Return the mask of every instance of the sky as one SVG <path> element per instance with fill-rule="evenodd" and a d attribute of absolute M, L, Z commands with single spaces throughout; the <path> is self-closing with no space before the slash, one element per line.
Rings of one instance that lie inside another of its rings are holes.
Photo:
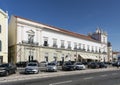
<path fill-rule="evenodd" d="M 91 32 L 95 32 L 96 28 L 99 27 L 101 28 L 108 33 L 108 41 L 110 41 L 112 45 L 114 51 L 120 51 L 120 29 L 120 0 L 0 0 L 0 8 L 5 11 L 8 11 L 9 17 L 10 19 L 11 15 L 14 15 L 19 16 L 25 18 L 35 21 L 40 22 L 44 24 L 50 25 L 67 30 L 82 34 L 86 35 Z"/>

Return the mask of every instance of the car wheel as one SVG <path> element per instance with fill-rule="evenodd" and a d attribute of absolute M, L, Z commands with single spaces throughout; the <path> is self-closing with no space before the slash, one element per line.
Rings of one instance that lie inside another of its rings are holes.
<path fill-rule="evenodd" d="M 16 70 L 14 70 L 14 75 L 16 72 Z"/>
<path fill-rule="evenodd" d="M 9 72 L 7 70 L 5 76 L 8 76 L 9 74 Z"/>

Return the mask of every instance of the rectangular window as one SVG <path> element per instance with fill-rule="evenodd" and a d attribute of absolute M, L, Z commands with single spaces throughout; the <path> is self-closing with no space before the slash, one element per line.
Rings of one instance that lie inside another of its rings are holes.
<path fill-rule="evenodd" d="M 94 52 L 94 46 L 92 46 L 92 52 Z"/>
<path fill-rule="evenodd" d="M 79 48 L 81 51 L 81 43 L 79 43 Z"/>
<path fill-rule="evenodd" d="M 101 48 L 99 46 L 99 53 L 101 53 Z"/>
<path fill-rule="evenodd" d="M 55 62 L 56 60 L 57 62 L 57 53 L 52 54 L 55 55 L 53 57 Z"/>
<path fill-rule="evenodd" d="M 95 48 L 95 52 L 99 52 L 97 50 L 97 45 Z"/>
<path fill-rule="evenodd" d="M 71 49 L 71 43 L 72 42 L 68 41 L 68 49 Z"/>
<path fill-rule="evenodd" d="M 0 34 L 1 32 L 1 24 L 0 26 Z"/>
<path fill-rule="evenodd" d="M 64 44 L 64 40 L 61 40 L 61 48 L 65 48 Z"/>
<path fill-rule="evenodd" d="M 44 37 L 44 42 L 43 46 L 48 46 L 48 38 L 46 37 Z"/>
<path fill-rule="evenodd" d="M 47 53 L 45 53 L 44 56 L 46 62 L 48 62 L 48 58 L 49 54 Z"/>
<path fill-rule="evenodd" d="M 57 39 L 53 39 L 53 47 L 57 47 Z"/>
<path fill-rule="evenodd" d="M 4 63 L 3 62 L 3 56 L 0 56 L 0 64 Z"/>
<path fill-rule="evenodd" d="M 0 52 L 2 49 L 2 43 L 0 39 Z"/>
<path fill-rule="evenodd" d="M 87 45 L 87 51 L 90 51 L 90 47 L 91 46 Z"/>
<path fill-rule="evenodd" d="M 85 50 L 85 44 L 83 44 L 83 50 Z"/>
<path fill-rule="evenodd" d="M 74 45 L 74 49 L 77 49 L 77 43 L 75 41 Z"/>
<path fill-rule="evenodd" d="M 28 34 L 28 44 L 33 44 L 34 42 L 34 35 Z"/>

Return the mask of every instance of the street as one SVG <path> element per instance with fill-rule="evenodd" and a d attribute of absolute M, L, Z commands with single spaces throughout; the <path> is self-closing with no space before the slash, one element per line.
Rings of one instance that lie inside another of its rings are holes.
<path fill-rule="evenodd" d="M 97 72 L 93 73 L 79 74 L 69 75 L 63 76 L 53 77 L 43 78 L 37 79 L 25 80 L 19 81 L 9 82 L 1 84 L 0 85 L 120 85 L 120 77 L 119 73 L 120 75 L 120 70 L 115 70 L 117 71 L 111 71 Z"/>

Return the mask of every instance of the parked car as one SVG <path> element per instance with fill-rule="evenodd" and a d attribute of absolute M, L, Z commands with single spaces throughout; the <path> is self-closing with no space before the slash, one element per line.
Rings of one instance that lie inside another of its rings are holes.
<path fill-rule="evenodd" d="M 16 73 L 17 68 L 15 64 L 9 63 L 3 63 L 5 64 L 1 64 L 0 67 L 0 75 L 5 76 L 7 76 L 11 74 Z"/>
<path fill-rule="evenodd" d="M 62 66 L 62 70 L 68 71 L 72 71 L 75 70 L 75 67 L 73 63 L 69 61 L 68 62 L 64 62 L 64 64 Z"/>
<path fill-rule="evenodd" d="M 106 64 L 102 62 L 98 62 L 99 68 L 107 68 L 107 65 Z"/>
<path fill-rule="evenodd" d="M 85 65 L 80 62 L 76 62 L 75 64 L 74 62 L 75 69 L 78 70 L 85 70 L 86 69 Z"/>
<path fill-rule="evenodd" d="M 47 61 L 43 61 L 41 62 L 40 63 L 41 68 L 42 67 L 46 67 L 48 63 Z"/>
<path fill-rule="evenodd" d="M 91 62 L 88 64 L 88 68 L 99 68 L 99 66 L 97 62 Z"/>
<path fill-rule="evenodd" d="M 38 74 L 39 72 L 39 67 L 38 63 L 34 62 L 29 62 L 25 68 L 25 73 L 33 73 Z"/>
<path fill-rule="evenodd" d="M 118 61 L 116 62 L 114 62 L 113 61 L 112 66 L 120 66 L 120 64 L 119 64 L 117 63 L 119 62 L 120 63 L 120 62 L 120 61 Z"/>
<path fill-rule="evenodd" d="M 48 63 L 46 67 L 46 71 L 52 71 L 56 72 L 57 70 L 57 64 L 55 63 Z"/>

